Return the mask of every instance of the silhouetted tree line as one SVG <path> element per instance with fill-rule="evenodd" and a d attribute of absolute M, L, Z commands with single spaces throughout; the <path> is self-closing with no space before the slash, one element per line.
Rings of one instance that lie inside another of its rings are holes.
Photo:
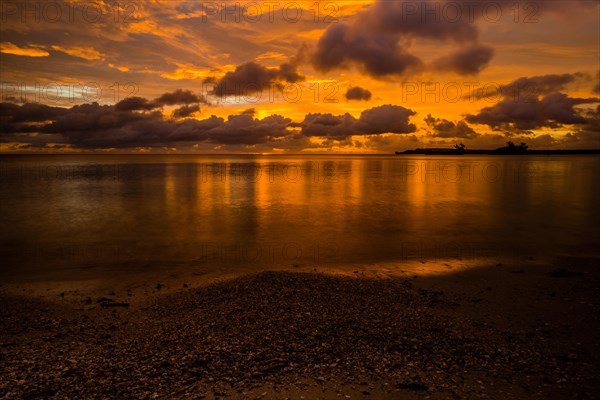
<path fill-rule="evenodd" d="M 517 145 L 511 141 L 508 141 L 506 146 L 490 151 L 490 153 L 499 154 L 527 154 L 528 150 L 527 144 L 522 142 L 520 145 Z M 467 152 L 466 147 L 463 143 L 459 143 L 454 146 L 454 153 L 459 154 L 464 154 Z"/>

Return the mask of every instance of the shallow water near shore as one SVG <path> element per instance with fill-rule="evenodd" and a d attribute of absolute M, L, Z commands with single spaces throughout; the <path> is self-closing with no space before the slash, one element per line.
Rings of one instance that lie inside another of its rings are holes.
<path fill-rule="evenodd" d="M 297 268 L 301 270 L 325 269 L 352 272 L 359 266 L 368 271 L 404 269 L 423 274 L 481 264 L 481 260 L 527 260 L 564 255 L 596 256 L 600 245 L 597 224 L 600 220 L 600 159 L 595 156 L 473 156 L 451 157 L 396 156 L 179 156 L 140 155 L 48 156 L 0 156 L 1 252 L 3 261 L 0 272 L 3 281 L 135 279 L 146 274 L 208 274 L 214 276 L 274 269 Z"/>

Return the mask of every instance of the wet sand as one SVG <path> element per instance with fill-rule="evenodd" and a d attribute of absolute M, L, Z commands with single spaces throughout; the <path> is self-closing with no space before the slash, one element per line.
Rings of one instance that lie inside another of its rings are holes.
<path fill-rule="evenodd" d="M 500 399 L 591 399 L 600 397 L 600 351 L 597 339 L 600 326 L 600 276 L 598 259 L 562 257 L 549 264 L 498 264 L 445 274 L 392 276 L 370 275 L 359 269 L 346 275 L 291 270 L 254 273 L 243 276 L 210 277 L 201 284 L 173 279 L 134 287 L 120 286 L 111 291 L 94 285 L 41 291 L 40 286 L 23 286 L 21 293 L 12 285 L 0 286 L 0 398 L 180 398 L 349 399 L 477 398 Z"/>

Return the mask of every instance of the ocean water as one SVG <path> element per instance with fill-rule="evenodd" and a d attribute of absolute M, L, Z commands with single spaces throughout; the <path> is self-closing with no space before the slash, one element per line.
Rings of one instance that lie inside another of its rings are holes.
<path fill-rule="evenodd" d="M 327 266 L 352 269 L 357 265 L 418 261 L 434 262 L 451 259 L 465 260 L 486 257 L 526 259 L 566 255 L 596 255 L 600 250 L 600 158 L 593 156 L 459 156 L 455 157 L 331 155 L 311 156 L 209 156 L 127 155 L 53 156 L 0 156 L 0 251 L 1 257 L 0 278 L 41 279 L 57 276 L 135 274 L 167 268 L 200 271 L 218 268 L 237 271 L 291 267 L 318 268 Z"/>

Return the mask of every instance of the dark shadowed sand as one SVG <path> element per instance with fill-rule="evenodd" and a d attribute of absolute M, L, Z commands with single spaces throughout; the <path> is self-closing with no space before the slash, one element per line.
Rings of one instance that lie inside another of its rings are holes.
<path fill-rule="evenodd" d="M 252 274 L 205 285 L 162 283 L 146 290 L 146 295 L 123 291 L 101 293 L 78 290 L 49 295 L 19 295 L 5 287 L 0 288 L 0 398 L 30 399 L 39 398 L 140 398 L 185 399 L 192 398 L 337 399 L 454 399 L 591 399 L 600 397 L 599 329 L 600 279 L 597 260 L 564 258 L 551 265 L 498 265 L 437 276 L 375 278 L 358 273 L 347 276 L 303 272 L 275 271 Z"/>

